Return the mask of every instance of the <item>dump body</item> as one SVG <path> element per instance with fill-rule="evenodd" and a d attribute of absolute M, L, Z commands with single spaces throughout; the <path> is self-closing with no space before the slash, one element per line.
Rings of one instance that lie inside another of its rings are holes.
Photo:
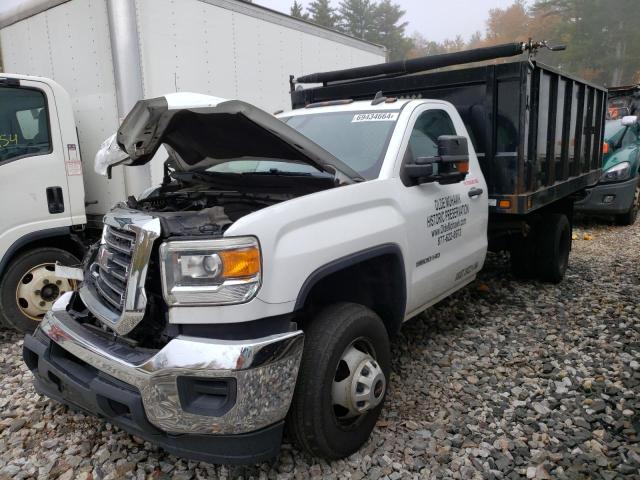
<path fill-rule="evenodd" d="M 602 138 L 607 93 L 604 88 L 570 77 L 542 64 L 523 61 L 440 72 L 325 84 L 317 88 L 301 89 L 292 92 L 292 104 L 295 109 L 311 103 L 340 99 L 369 99 L 381 90 L 385 95 L 406 98 L 429 98 L 447 100 L 457 108 L 468 129 L 488 184 L 491 211 L 498 213 L 526 214 L 566 197 L 596 183 L 600 175 Z"/>

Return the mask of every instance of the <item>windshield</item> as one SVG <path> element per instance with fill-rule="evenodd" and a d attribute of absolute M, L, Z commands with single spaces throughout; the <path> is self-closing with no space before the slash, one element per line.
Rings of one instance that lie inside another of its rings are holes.
<path fill-rule="evenodd" d="M 226 161 L 206 169 L 207 172 L 231 173 L 274 173 L 306 175 L 331 176 L 322 172 L 310 165 L 290 162 L 285 160 L 253 158 L 247 159 Z"/>
<path fill-rule="evenodd" d="M 394 128 L 400 111 L 351 111 L 344 112 L 309 114 L 280 118 L 286 123 L 332 154 L 368 180 L 377 178 Z"/>
<path fill-rule="evenodd" d="M 605 122 L 605 129 L 604 136 L 605 140 L 611 140 L 626 127 L 622 126 L 621 120 L 609 120 Z"/>

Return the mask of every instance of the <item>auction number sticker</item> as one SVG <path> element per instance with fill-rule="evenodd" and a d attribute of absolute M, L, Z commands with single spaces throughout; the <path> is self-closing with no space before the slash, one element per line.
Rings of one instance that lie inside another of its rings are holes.
<path fill-rule="evenodd" d="M 399 113 L 387 112 L 379 112 L 375 113 L 361 113 L 354 115 L 351 123 L 366 122 L 389 121 L 396 121 L 398 117 Z"/>

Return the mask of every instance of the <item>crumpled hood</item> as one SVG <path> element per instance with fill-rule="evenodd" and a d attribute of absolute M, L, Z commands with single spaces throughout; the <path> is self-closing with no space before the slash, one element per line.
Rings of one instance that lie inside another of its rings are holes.
<path fill-rule="evenodd" d="M 116 165 L 142 165 L 151 160 L 162 144 L 179 156 L 178 167 L 184 170 L 201 167 L 206 168 L 235 159 L 258 158 L 276 159 L 311 165 L 321 171 L 329 173 L 348 183 L 361 180 L 361 176 L 330 153 L 272 115 L 245 102 L 191 93 L 175 93 L 152 99 L 138 101 L 122 123 L 116 135 L 105 142 L 96 156 L 96 171 L 103 174 Z"/>

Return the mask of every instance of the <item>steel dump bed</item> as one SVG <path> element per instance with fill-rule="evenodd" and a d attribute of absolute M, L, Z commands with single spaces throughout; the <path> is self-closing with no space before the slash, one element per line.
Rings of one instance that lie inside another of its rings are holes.
<path fill-rule="evenodd" d="M 379 90 L 387 97 L 438 99 L 449 101 L 457 108 L 467 127 L 489 188 L 490 210 L 495 213 L 526 214 L 574 194 L 597 182 L 601 174 L 602 144 L 607 95 L 604 88 L 567 75 L 547 66 L 530 60 L 444 71 L 328 82 L 314 88 L 292 89 L 292 108 L 302 108 L 311 103 L 342 99 L 371 99 Z"/>

